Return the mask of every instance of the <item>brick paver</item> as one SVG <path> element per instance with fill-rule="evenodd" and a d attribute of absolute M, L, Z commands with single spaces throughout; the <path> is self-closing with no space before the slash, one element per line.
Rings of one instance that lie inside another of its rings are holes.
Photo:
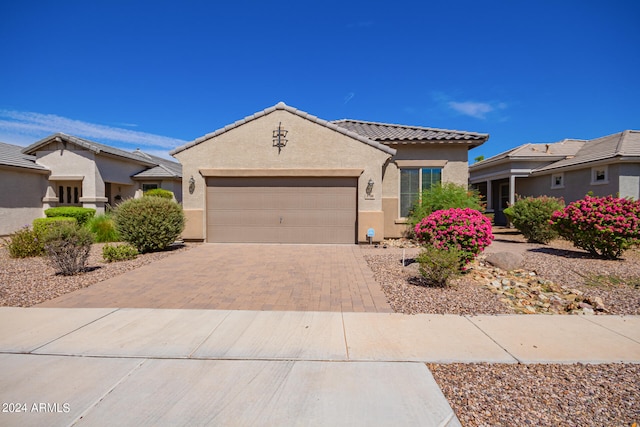
<path fill-rule="evenodd" d="M 360 247 L 353 245 L 306 245 L 202 244 L 188 251 L 176 254 L 124 274 L 46 302 L 40 305 L 48 307 L 103 307 L 256 310 L 393 312 L 362 255 Z"/>

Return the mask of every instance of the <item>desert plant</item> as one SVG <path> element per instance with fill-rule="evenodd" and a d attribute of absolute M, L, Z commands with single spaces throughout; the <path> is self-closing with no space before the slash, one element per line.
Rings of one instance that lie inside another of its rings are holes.
<path fill-rule="evenodd" d="M 27 226 L 25 226 L 10 235 L 8 240 L 4 240 L 9 253 L 10 257 L 15 258 L 22 258 L 38 256 L 42 255 L 44 251 L 44 247 L 43 242 L 33 230 Z"/>
<path fill-rule="evenodd" d="M 546 244 L 559 236 L 550 223 L 553 212 L 560 210 L 564 207 L 564 200 L 556 198 L 544 196 L 541 197 L 535 197 L 520 198 L 508 209 L 512 209 L 511 218 L 511 222 L 523 235 L 529 242 Z"/>
<path fill-rule="evenodd" d="M 62 224 L 70 224 L 77 225 L 77 220 L 72 217 L 48 217 L 46 218 L 37 218 L 33 220 L 33 229 L 37 236 L 42 239 L 52 230 L 56 227 Z"/>
<path fill-rule="evenodd" d="M 450 248 L 462 251 L 462 263 L 466 264 L 471 261 L 491 243 L 494 237 L 489 219 L 477 210 L 453 208 L 445 210 L 438 210 L 419 222 L 414 229 L 417 240 L 426 246 L 431 245 L 439 249 Z"/>
<path fill-rule="evenodd" d="M 170 200 L 159 197 L 145 197 L 137 199 L 129 199 L 116 207 L 114 220 L 118 232 L 123 240 L 129 243 L 142 253 L 152 251 L 163 250 L 173 243 L 183 230 L 185 222 L 184 214 L 180 205 Z"/>
<path fill-rule="evenodd" d="M 164 189 L 158 188 L 154 189 L 151 189 L 144 192 L 144 196 L 147 197 L 160 197 L 168 199 L 173 199 L 173 192 Z"/>
<path fill-rule="evenodd" d="M 430 284 L 437 286 L 445 286 L 451 283 L 449 281 L 459 275 L 461 271 L 460 267 L 461 261 L 464 257 L 463 251 L 453 248 L 443 248 L 439 249 L 434 246 L 426 246 L 415 259 L 419 266 L 419 271 L 423 278 Z"/>
<path fill-rule="evenodd" d="M 103 258 L 106 262 L 110 262 L 128 260 L 135 259 L 139 253 L 137 249 L 132 246 L 128 244 L 113 245 L 107 244 L 103 248 Z"/>
<path fill-rule="evenodd" d="M 50 208 L 45 210 L 45 215 L 48 217 L 72 217 L 76 219 L 78 225 L 82 226 L 92 217 L 95 215 L 96 210 L 91 208 L 87 208 L 71 206 L 65 206 L 61 207 Z"/>
<path fill-rule="evenodd" d="M 480 211 L 484 211 L 484 206 L 482 202 L 482 197 L 478 191 L 474 189 L 469 189 L 465 186 L 452 183 L 444 183 L 435 185 L 428 189 L 423 191 L 420 198 L 413 207 L 409 215 L 409 224 L 413 227 L 425 217 L 438 210 L 443 210 L 453 208 L 468 208 Z"/>
<path fill-rule="evenodd" d="M 74 224 L 63 223 L 50 230 L 44 238 L 45 240 L 44 247 L 47 255 L 54 267 L 61 274 L 66 276 L 73 275 L 83 271 L 86 266 L 87 261 L 93 240 L 93 236 L 91 232 L 84 227 L 80 227 Z"/>
<path fill-rule="evenodd" d="M 105 242 L 117 242 L 121 240 L 116 228 L 112 215 L 105 213 L 91 218 L 86 224 L 86 226 L 95 236 L 95 241 L 100 243 Z"/>
<path fill-rule="evenodd" d="M 577 247 L 586 250 L 593 255 L 599 256 L 607 259 L 617 259 L 628 249 L 635 244 L 640 243 L 640 201 L 610 196 L 602 197 L 593 197 L 588 195 L 583 199 L 573 202 L 560 211 L 554 213 L 550 221 L 553 226 L 562 237 L 570 241 Z"/>

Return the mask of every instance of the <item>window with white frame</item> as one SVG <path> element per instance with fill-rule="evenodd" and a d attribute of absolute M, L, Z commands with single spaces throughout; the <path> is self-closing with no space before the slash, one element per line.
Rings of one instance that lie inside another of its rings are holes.
<path fill-rule="evenodd" d="M 591 169 L 592 174 L 591 175 L 591 184 L 604 184 L 608 183 L 608 170 L 607 166 L 598 166 Z"/>
<path fill-rule="evenodd" d="M 422 191 L 431 188 L 431 186 L 441 183 L 442 177 L 442 168 L 402 168 L 400 171 L 400 217 L 404 218 L 408 216 L 413 205 L 420 197 Z"/>
<path fill-rule="evenodd" d="M 557 189 L 564 188 L 564 173 L 555 173 L 557 174 L 552 174 L 551 179 L 551 188 L 553 189 Z"/>

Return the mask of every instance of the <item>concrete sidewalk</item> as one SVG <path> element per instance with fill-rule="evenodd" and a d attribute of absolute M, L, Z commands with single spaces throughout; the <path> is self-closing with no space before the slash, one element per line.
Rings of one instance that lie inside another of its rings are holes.
<path fill-rule="evenodd" d="M 424 362 L 555 363 L 640 363 L 640 316 L 561 316 L 521 315 L 499 316 L 407 315 L 383 313 L 114 309 L 0 308 L 0 398 L 14 410 L 0 413 L 0 425 L 205 425 L 460 425 Z"/>

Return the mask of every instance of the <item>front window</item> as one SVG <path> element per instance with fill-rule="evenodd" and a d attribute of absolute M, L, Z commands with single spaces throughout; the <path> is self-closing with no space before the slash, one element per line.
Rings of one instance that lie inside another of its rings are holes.
<path fill-rule="evenodd" d="M 143 192 L 145 192 L 149 190 L 156 189 L 158 188 L 158 185 L 156 184 L 142 184 L 142 188 Z"/>
<path fill-rule="evenodd" d="M 564 175 L 561 173 L 557 174 L 553 174 L 552 177 L 551 189 L 558 188 L 564 188 Z"/>
<path fill-rule="evenodd" d="M 604 184 L 608 182 L 608 171 L 606 166 L 602 166 L 600 167 L 596 167 L 592 168 L 592 180 L 591 184 Z"/>
<path fill-rule="evenodd" d="M 413 169 L 400 169 L 400 217 L 407 217 L 413 205 L 419 198 L 423 190 L 427 190 L 433 186 L 441 183 L 442 173 L 442 168 L 417 168 Z"/>

